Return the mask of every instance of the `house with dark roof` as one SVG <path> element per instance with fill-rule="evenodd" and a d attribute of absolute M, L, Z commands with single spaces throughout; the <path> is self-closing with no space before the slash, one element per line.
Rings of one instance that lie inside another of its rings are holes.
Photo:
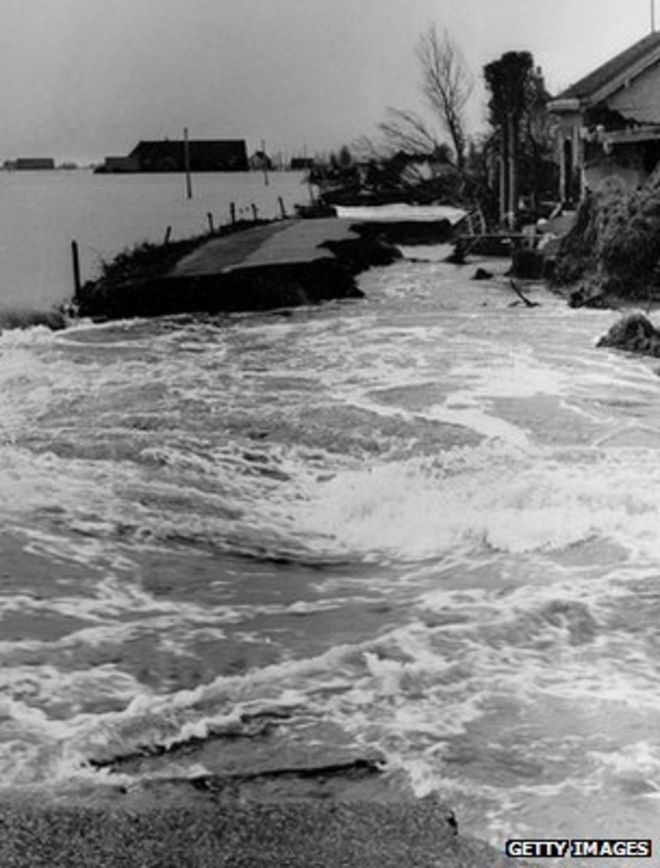
<path fill-rule="evenodd" d="M 133 149 L 127 157 L 108 157 L 98 171 L 110 173 L 135 172 L 184 172 L 186 167 L 185 140 L 166 140 L 140 141 Z M 248 171 L 248 164 L 246 142 L 242 140 L 192 140 L 188 142 L 190 170 L 194 172 L 219 171 Z"/>
<path fill-rule="evenodd" d="M 632 189 L 644 182 L 660 161 L 660 33 L 653 32 L 606 62 L 559 94 L 547 107 L 558 121 L 558 158 L 560 169 L 560 196 L 564 201 L 577 200 L 586 189 L 595 190 L 607 177 L 618 176 Z"/>
<path fill-rule="evenodd" d="M 271 170 L 274 168 L 272 159 L 262 150 L 257 150 L 248 160 L 250 170 L 257 170 L 261 171 L 266 170 Z"/>
<path fill-rule="evenodd" d="M 55 168 L 55 159 L 47 157 L 49 158 L 17 158 L 11 167 L 17 170 L 25 170 L 29 171 L 34 170 L 51 170 Z"/>
<path fill-rule="evenodd" d="M 292 157 L 290 163 L 290 170 L 295 171 L 308 170 L 314 168 L 315 162 L 313 157 L 302 157 L 298 156 L 296 157 Z"/>

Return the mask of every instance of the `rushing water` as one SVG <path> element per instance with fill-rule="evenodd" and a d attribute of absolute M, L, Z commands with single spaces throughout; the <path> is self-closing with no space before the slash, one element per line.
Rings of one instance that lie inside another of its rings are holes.
<path fill-rule="evenodd" d="M 0 476 L 2 531 L 0 570 L 0 780 L 5 786 L 54 788 L 113 778 L 98 762 L 225 732 L 255 734 L 258 721 L 275 721 L 281 744 L 318 752 L 335 743 L 385 755 L 388 768 L 421 794 L 435 790 L 456 808 L 462 829 L 501 845 L 507 837 L 650 837 L 660 828 L 660 387 L 655 362 L 593 348 L 615 317 L 611 312 L 569 310 L 562 301 L 537 288 L 538 308 L 514 306 L 506 282 L 474 283 L 471 271 L 438 262 L 403 261 L 361 276 L 365 300 L 264 315 L 86 324 L 53 334 L 39 327 L 0 336 Z M 205 769 L 203 752 L 153 767 L 126 765 L 121 775 L 197 775 Z"/>

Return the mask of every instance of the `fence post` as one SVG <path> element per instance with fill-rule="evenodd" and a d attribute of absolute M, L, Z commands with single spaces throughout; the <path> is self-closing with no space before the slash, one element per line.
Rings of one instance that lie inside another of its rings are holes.
<path fill-rule="evenodd" d="M 234 201 L 230 202 L 230 215 L 231 225 L 235 224 L 236 220 L 236 206 Z"/>
<path fill-rule="evenodd" d="M 258 211 L 257 206 L 253 203 L 252 202 L 251 207 L 253 216 L 253 220 L 256 221 L 258 220 Z"/>
<path fill-rule="evenodd" d="M 79 296 L 81 288 L 80 263 L 79 256 L 79 248 L 76 240 L 72 240 L 71 246 L 74 286 L 74 297 L 76 298 Z"/>
<path fill-rule="evenodd" d="M 283 198 L 279 195 L 278 199 L 280 210 L 281 215 L 282 219 L 286 219 L 287 215 Z"/>
<path fill-rule="evenodd" d="M 214 229 L 213 214 L 211 212 L 207 212 L 207 218 L 209 227 L 209 231 L 212 235 L 214 231 Z"/>

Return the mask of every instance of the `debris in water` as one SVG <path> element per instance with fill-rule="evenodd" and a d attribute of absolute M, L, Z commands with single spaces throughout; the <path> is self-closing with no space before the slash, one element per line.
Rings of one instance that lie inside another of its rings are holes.
<path fill-rule="evenodd" d="M 612 347 L 640 354 L 660 357 L 660 333 L 642 313 L 635 313 L 626 316 L 611 327 L 607 334 L 600 338 L 597 344 L 598 347 Z"/>

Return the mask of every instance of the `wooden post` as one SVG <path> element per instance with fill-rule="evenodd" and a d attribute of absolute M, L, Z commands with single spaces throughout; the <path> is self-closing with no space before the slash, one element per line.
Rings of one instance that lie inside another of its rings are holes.
<path fill-rule="evenodd" d="M 265 145 L 265 141 L 263 139 L 261 142 L 261 148 L 263 156 L 263 170 L 265 187 L 269 185 L 268 168 L 267 163 L 268 159 L 266 155 Z"/>
<path fill-rule="evenodd" d="M 190 147 L 188 134 L 188 130 L 187 126 L 184 130 L 184 164 L 186 176 L 186 182 L 187 198 L 192 200 L 192 190 L 190 164 Z"/>
<path fill-rule="evenodd" d="M 252 202 L 251 207 L 253 216 L 253 220 L 256 221 L 258 220 L 258 211 L 257 206 L 253 203 Z"/>
<path fill-rule="evenodd" d="M 231 201 L 230 204 L 230 220 L 232 225 L 235 224 L 236 220 L 236 207 L 235 202 Z"/>
<path fill-rule="evenodd" d="M 284 202 L 282 197 L 280 196 L 279 195 L 278 199 L 280 210 L 281 215 L 282 219 L 286 219 L 287 215 Z"/>
<path fill-rule="evenodd" d="M 207 212 L 207 218 L 209 227 L 209 231 L 212 235 L 214 231 L 214 229 L 213 214 L 211 212 Z"/>
<path fill-rule="evenodd" d="M 164 244 L 168 244 L 169 243 L 172 231 L 172 226 L 168 225 L 166 229 L 165 235 L 164 238 Z"/>
<path fill-rule="evenodd" d="M 78 298 L 81 288 L 80 262 L 79 257 L 79 249 L 77 241 L 73 240 L 72 239 L 71 246 L 73 273 L 74 285 L 74 298 Z"/>

